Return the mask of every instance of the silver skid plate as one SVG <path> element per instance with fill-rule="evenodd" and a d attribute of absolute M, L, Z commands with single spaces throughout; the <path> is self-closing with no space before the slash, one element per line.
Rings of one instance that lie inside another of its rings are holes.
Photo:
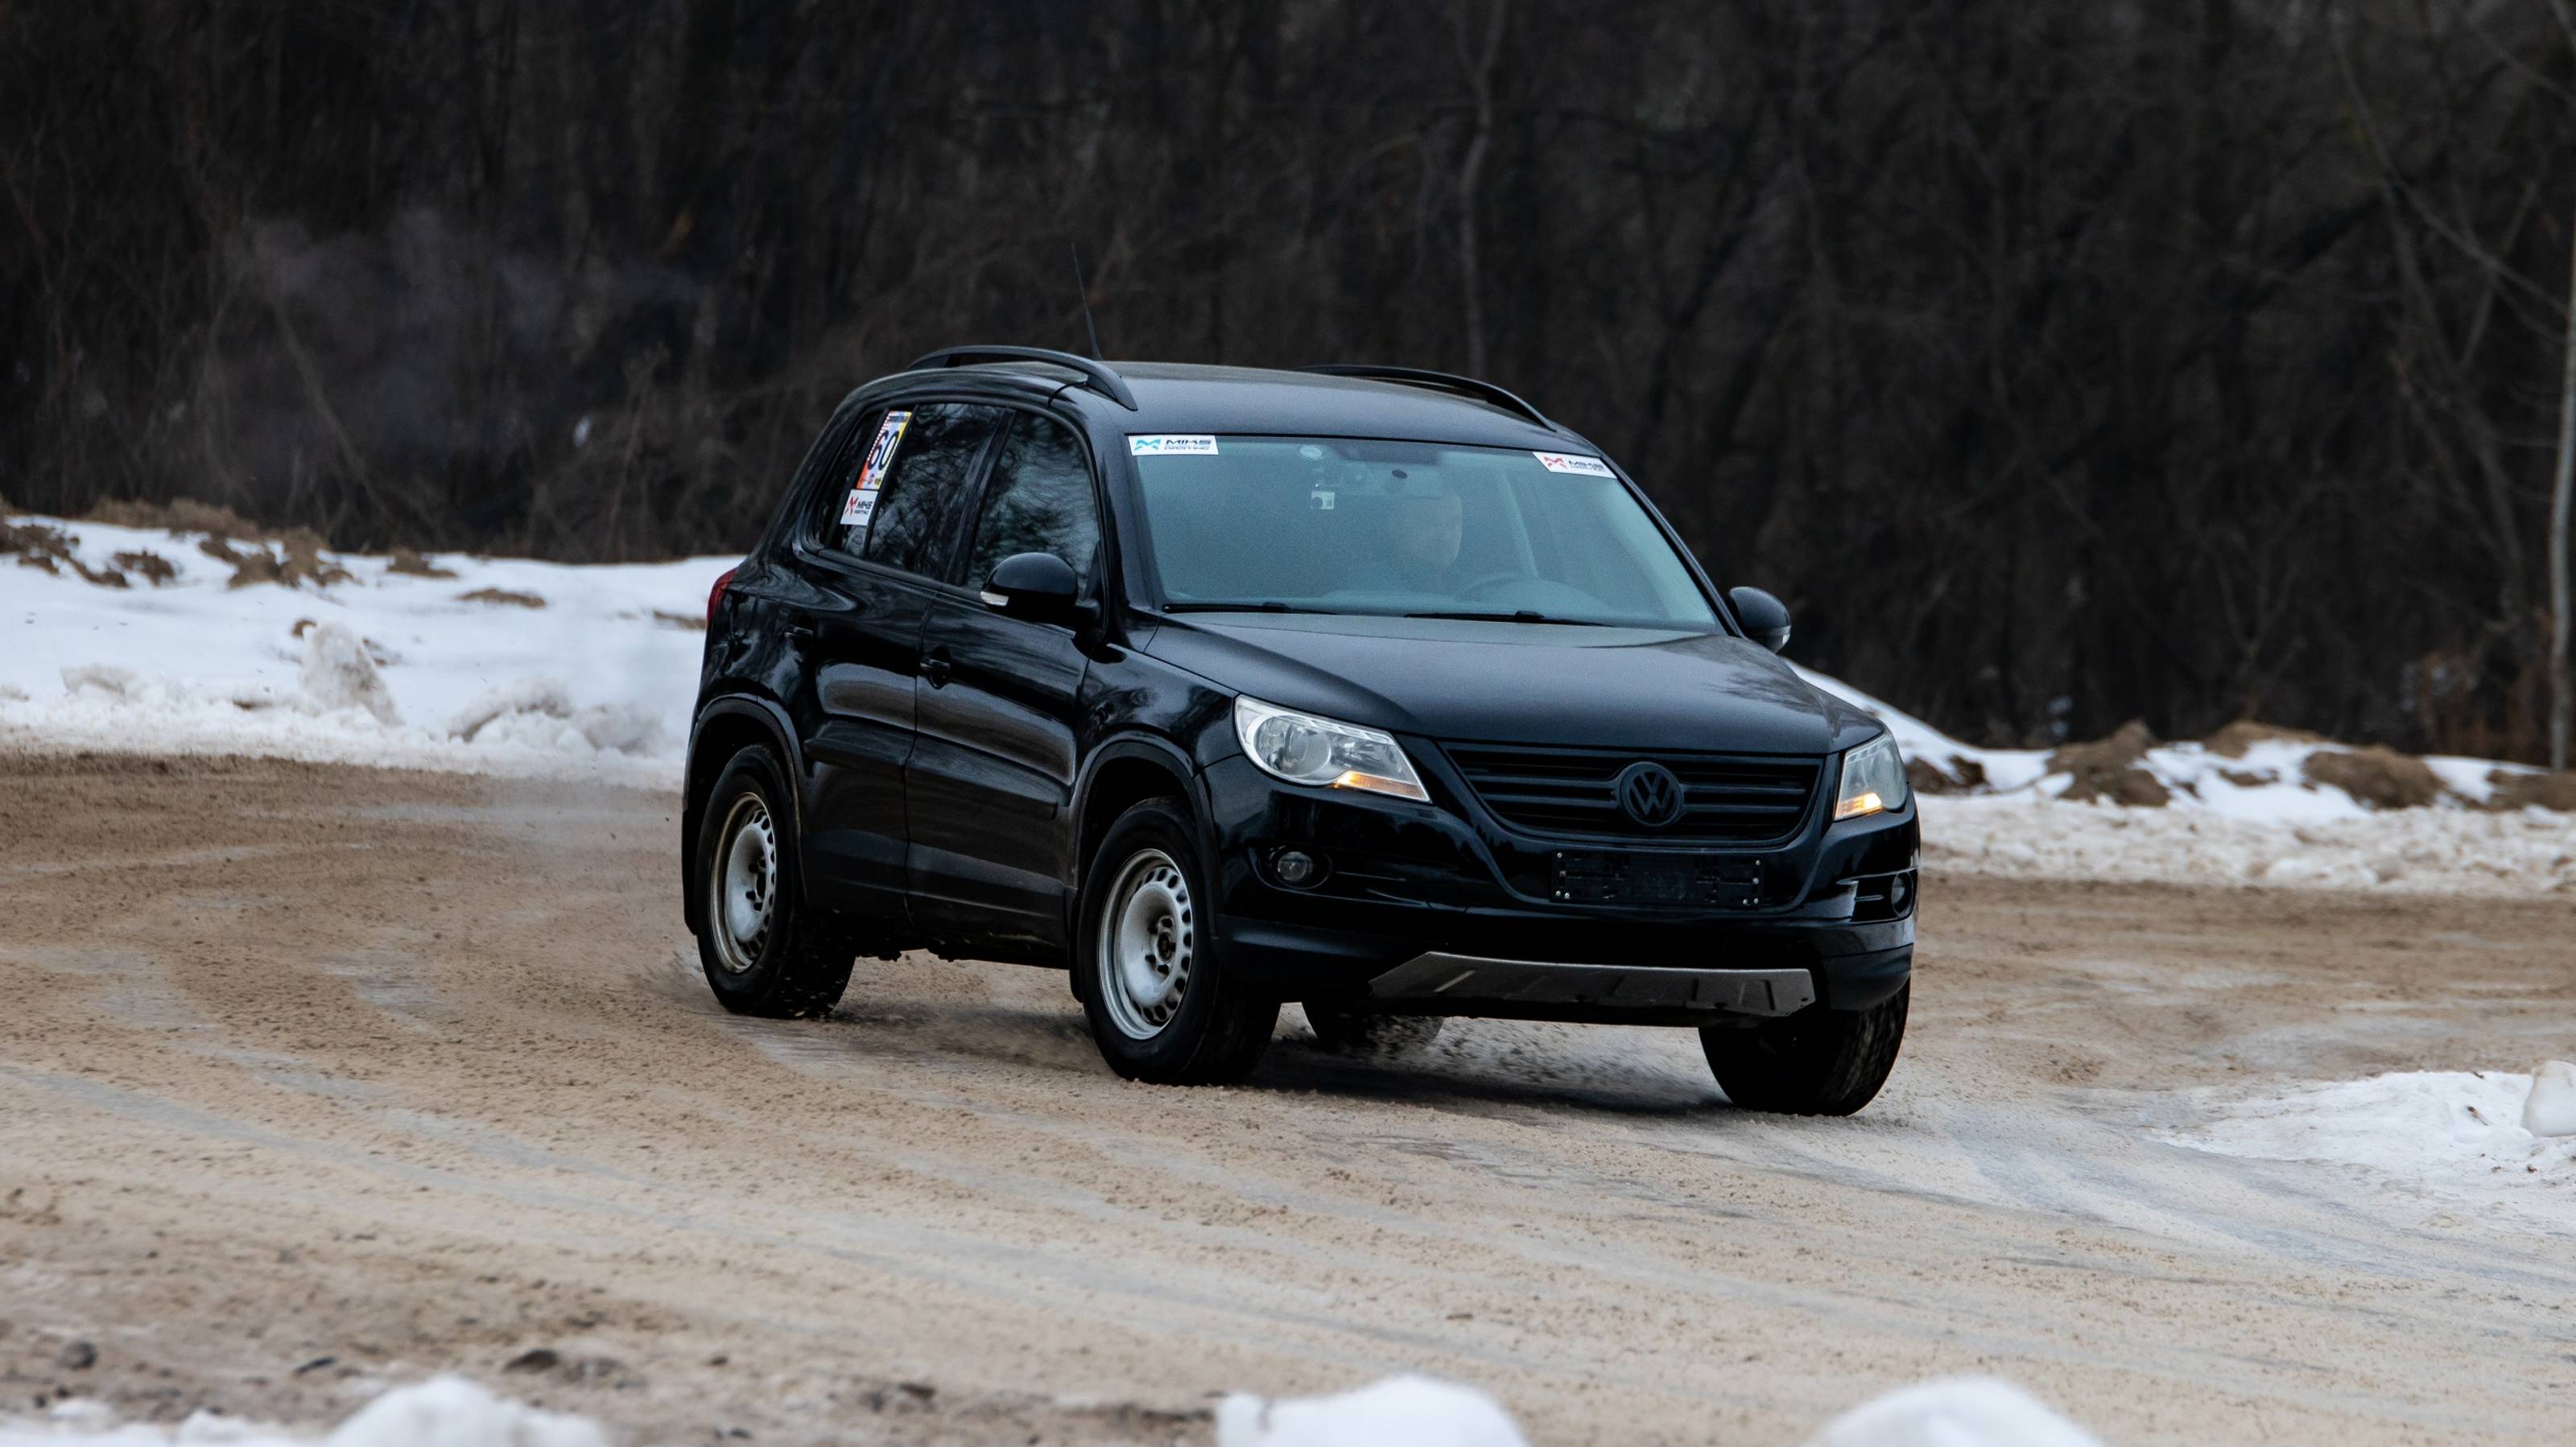
<path fill-rule="evenodd" d="M 1597 1008 L 1784 1016 L 1816 1002 L 1812 976 L 1806 969 L 1718 969 L 1589 965 L 1501 959 L 1431 952 L 1416 957 L 1371 981 L 1372 1000 L 1483 1001 L 1521 1005 L 1564 1004 Z"/>

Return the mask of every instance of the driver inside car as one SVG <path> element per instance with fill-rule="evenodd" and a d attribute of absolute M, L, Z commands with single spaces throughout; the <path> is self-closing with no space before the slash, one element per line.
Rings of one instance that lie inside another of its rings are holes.
<path fill-rule="evenodd" d="M 1394 475 L 1393 498 L 1389 514 L 1390 542 L 1398 580 L 1402 586 L 1428 592 L 1448 593 L 1456 580 L 1453 570 L 1459 554 L 1463 535 L 1463 503 L 1459 495 L 1438 479 L 1415 479 L 1399 468 Z"/>

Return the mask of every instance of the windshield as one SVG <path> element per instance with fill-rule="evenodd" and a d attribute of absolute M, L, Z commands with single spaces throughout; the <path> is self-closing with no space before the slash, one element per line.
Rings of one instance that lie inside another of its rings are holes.
<path fill-rule="evenodd" d="M 1714 629 L 1717 620 L 1684 562 L 1649 515 L 1598 457 L 1401 441 L 1230 436 L 1131 437 L 1152 551 L 1164 596 L 1178 609 L 1262 609 L 1391 615 L 1465 616 Z"/>

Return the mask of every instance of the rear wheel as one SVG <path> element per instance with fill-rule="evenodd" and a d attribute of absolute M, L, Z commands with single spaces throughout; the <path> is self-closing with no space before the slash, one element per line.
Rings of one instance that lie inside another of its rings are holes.
<path fill-rule="evenodd" d="M 697 851 L 701 913 L 698 940 L 702 966 L 716 999 L 733 1013 L 780 1018 L 818 1017 L 829 1013 L 844 991 L 857 952 L 851 938 L 836 923 L 809 909 L 802 897 L 793 863 L 793 804 L 785 774 L 768 748 L 752 747 L 735 754 L 719 775 L 709 797 Z"/>
<path fill-rule="evenodd" d="M 1734 1103 L 1746 1109 L 1792 1114 L 1845 1115 L 1857 1112 L 1875 1096 L 1892 1071 L 1904 1034 L 1911 984 L 1880 1004 L 1855 1012 L 1814 1008 L 1754 1028 L 1712 1027 L 1701 1030 L 1703 1048 L 1718 1083 Z"/>
<path fill-rule="evenodd" d="M 1168 1084 L 1228 1084 L 1243 1078 L 1256 1064 L 1275 1026 L 1279 1003 L 1226 973 L 1215 956 L 1205 883 L 1189 818 L 1171 800 L 1139 802 L 1113 824 L 1086 872 L 1075 964 L 1076 984 L 1095 1043 L 1112 1069 L 1128 1078 Z"/>
<path fill-rule="evenodd" d="M 1385 1015 L 1342 1010 L 1310 1003 L 1303 1006 L 1319 1048 L 1335 1053 L 1357 1055 L 1392 1055 L 1416 1052 L 1429 1046 L 1441 1032 L 1444 1022 L 1440 1017 Z"/>

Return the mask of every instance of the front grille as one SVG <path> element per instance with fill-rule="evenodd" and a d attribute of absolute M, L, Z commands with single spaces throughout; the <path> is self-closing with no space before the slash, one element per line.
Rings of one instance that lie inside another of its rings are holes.
<path fill-rule="evenodd" d="M 1635 751 L 1580 748 L 1451 744 L 1444 748 L 1484 805 L 1506 823 L 1537 834 L 1585 838 L 1747 845 L 1773 844 L 1794 834 L 1804 820 L 1822 772 L 1822 759 L 1810 757 Z M 1616 785 L 1623 773 L 1639 763 L 1660 764 L 1679 780 L 1682 795 L 1678 815 L 1663 825 L 1641 823 L 1622 806 Z"/>

